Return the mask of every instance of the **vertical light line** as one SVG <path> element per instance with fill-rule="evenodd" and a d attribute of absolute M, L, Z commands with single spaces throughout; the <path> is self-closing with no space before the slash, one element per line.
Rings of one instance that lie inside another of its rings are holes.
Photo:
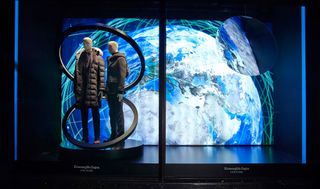
<path fill-rule="evenodd" d="M 14 23 L 15 21 L 14 29 L 15 33 L 14 34 L 14 160 L 17 160 L 18 158 L 17 148 L 18 148 L 17 144 L 18 140 L 18 116 L 18 47 L 19 27 L 19 0 L 15 0 L 15 18 Z"/>
<path fill-rule="evenodd" d="M 302 42 L 301 40 L 302 46 L 302 163 L 305 164 L 306 162 L 306 18 L 305 20 L 306 15 L 305 6 L 302 6 L 301 9 L 301 36 Z"/>

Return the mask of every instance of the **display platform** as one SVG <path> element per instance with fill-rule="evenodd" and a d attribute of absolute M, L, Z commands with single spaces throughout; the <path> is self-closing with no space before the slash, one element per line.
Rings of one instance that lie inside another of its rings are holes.
<path fill-rule="evenodd" d="M 169 164 L 283 164 L 289 164 L 300 163 L 301 159 L 295 156 L 278 149 L 272 146 L 166 146 L 166 163 Z M 61 161 L 64 158 L 69 158 L 71 159 L 80 158 L 84 160 L 88 158 L 98 157 L 106 160 L 119 159 L 124 159 L 134 158 L 133 162 L 140 164 L 158 164 L 158 146 L 146 145 L 143 146 L 137 141 L 129 139 L 125 142 L 124 146 L 117 146 L 100 150 L 84 149 L 71 149 L 61 148 L 60 155 Z"/>
<path fill-rule="evenodd" d="M 105 159 L 105 160 L 109 159 L 114 160 L 112 159 L 134 158 L 141 156 L 143 153 L 143 146 L 142 142 L 136 140 L 128 139 L 127 140 L 114 146 L 103 149 L 84 149 L 76 147 L 72 148 L 68 148 L 60 147 L 60 158 L 61 160 L 68 159 L 86 160 L 87 159 Z"/>
<path fill-rule="evenodd" d="M 273 146 L 167 146 L 166 155 L 166 163 L 169 164 L 227 164 L 262 164 L 295 163 L 300 163 L 301 160 L 299 158 L 285 152 L 281 150 L 277 149 Z"/>
<path fill-rule="evenodd" d="M 179 178 L 207 178 L 226 177 L 235 178 L 240 177 L 244 178 L 248 177 L 269 176 L 273 176 L 275 172 L 278 174 L 282 174 L 284 170 L 289 170 L 284 173 L 287 174 L 291 174 L 297 171 L 301 164 L 301 157 L 295 156 L 273 146 L 191 146 L 167 146 L 166 153 L 166 161 L 165 174 L 168 179 Z"/>
<path fill-rule="evenodd" d="M 271 176 L 276 172 L 280 175 L 295 174 L 298 170 L 303 172 L 301 164 L 301 158 L 290 154 L 273 146 L 166 146 L 165 173 L 167 179 L 176 178 L 202 178 L 250 176 L 250 177 L 261 176 Z M 90 150 L 62 149 L 55 154 L 42 152 L 40 161 L 46 163 L 39 164 L 34 168 L 35 164 L 21 165 L 18 164 L 19 169 L 27 171 L 32 170 L 39 173 L 43 172 L 48 173 L 62 173 L 82 174 L 88 171 L 93 171 L 87 173 L 99 175 L 146 177 L 156 178 L 159 174 L 159 146 L 153 145 L 144 145 L 137 147 L 140 155 L 127 149 L 121 149 L 111 151 L 111 149 L 101 150 Z M 84 166 L 90 167 L 87 169 L 78 168 Z M 98 169 L 90 169 L 91 166 Z M 127 157 L 122 156 L 127 153 Z M 119 152 L 122 157 L 120 159 Z"/>

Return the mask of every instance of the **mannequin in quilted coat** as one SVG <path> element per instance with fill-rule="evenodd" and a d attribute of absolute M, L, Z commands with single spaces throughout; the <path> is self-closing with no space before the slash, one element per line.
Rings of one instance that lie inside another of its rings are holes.
<path fill-rule="evenodd" d="M 88 109 L 91 108 L 94 126 L 94 144 L 100 144 L 100 118 L 99 109 L 101 106 L 101 99 L 105 90 L 104 79 L 104 63 L 102 51 L 98 48 L 92 47 L 92 40 L 87 37 L 83 39 L 84 50 L 82 48 L 76 55 L 77 59 L 75 68 L 74 81 L 74 91 L 76 99 L 77 108 L 81 109 L 82 125 L 82 142 L 88 143 Z"/>

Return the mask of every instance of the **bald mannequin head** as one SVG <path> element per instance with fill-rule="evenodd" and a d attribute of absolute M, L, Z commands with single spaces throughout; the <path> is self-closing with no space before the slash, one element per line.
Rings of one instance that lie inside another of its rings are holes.
<path fill-rule="evenodd" d="M 88 37 L 85 37 L 83 40 L 83 45 L 86 52 L 91 52 L 92 50 L 92 39 Z"/>
<path fill-rule="evenodd" d="M 118 52 L 118 43 L 114 41 L 110 41 L 108 44 L 108 49 L 111 54 L 113 54 L 117 52 Z"/>

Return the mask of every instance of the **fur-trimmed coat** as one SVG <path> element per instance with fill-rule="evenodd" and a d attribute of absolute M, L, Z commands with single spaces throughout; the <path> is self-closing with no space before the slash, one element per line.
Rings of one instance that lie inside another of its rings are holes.
<path fill-rule="evenodd" d="M 92 52 L 87 52 L 82 49 L 77 54 L 77 59 L 75 67 L 74 80 L 74 91 L 77 103 L 81 106 L 90 107 L 101 107 L 101 96 L 99 96 L 99 92 L 105 92 L 104 75 L 104 69 L 105 71 L 104 62 L 102 55 L 103 55 L 101 50 L 97 48 L 92 48 Z"/>

